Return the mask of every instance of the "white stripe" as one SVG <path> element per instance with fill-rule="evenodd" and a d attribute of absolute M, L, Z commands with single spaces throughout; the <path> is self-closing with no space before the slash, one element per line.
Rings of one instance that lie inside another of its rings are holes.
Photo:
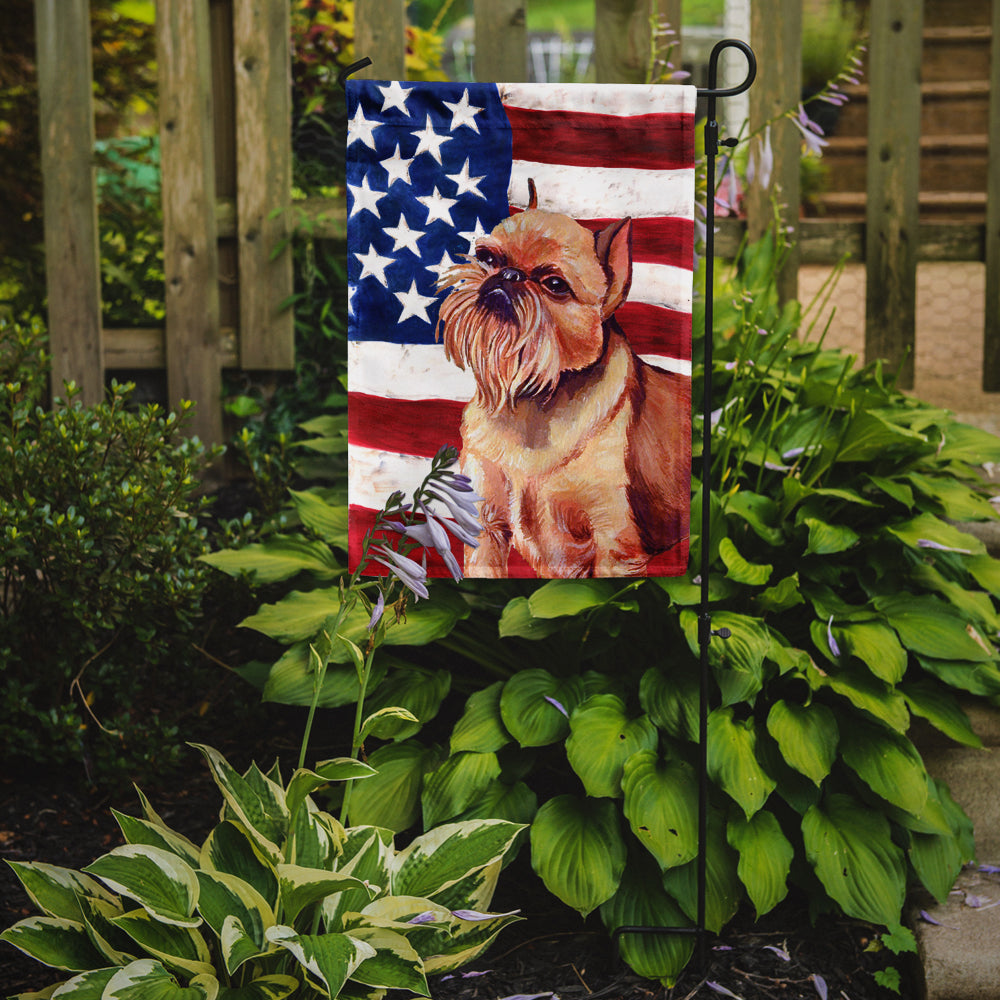
<path fill-rule="evenodd" d="M 671 372 L 688 377 L 692 376 L 692 362 L 688 360 L 672 358 L 658 355 L 646 354 L 638 356 L 644 361 L 652 366 L 664 371 Z"/>
<path fill-rule="evenodd" d="M 615 84 L 530 84 L 506 83 L 498 85 L 501 102 L 516 107 L 534 110 L 555 111 L 559 110 L 617 115 L 668 113 L 695 114 L 696 88 L 689 86 L 665 85 L 630 85 L 625 87 Z"/>
<path fill-rule="evenodd" d="M 394 490 L 403 490 L 412 501 L 412 494 L 421 484 L 431 468 L 431 459 L 382 451 L 357 445 L 348 445 L 348 498 L 350 504 L 380 510 Z"/>
<path fill-rule="evenodd" d="M 529 202 L 528 179 L 532 179 L 537 189 L 537 208 L 569 215 L 574 218 L 675 217 L 694 220 L 694 169 L 655 170 L 615 167 L 582 167 L 513 160 L 507 198 L 511 206 L 525 208 Z"/>
<path fill-rule="evenodd" d="M 626 301 L 656 305 L 676 311 L 688 313 L 692 312 L 692 300 L 693 284 L 691 271 L 669 265 L 634 262 L 632 266 L 632 280 Z"/>

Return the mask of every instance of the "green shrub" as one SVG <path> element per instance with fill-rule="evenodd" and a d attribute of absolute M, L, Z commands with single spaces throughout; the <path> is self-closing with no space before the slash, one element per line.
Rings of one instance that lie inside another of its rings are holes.
<path fill-rule="evenodd" d="M 176 736 L 167 717 L 157 712 L 157 682 L 165 686 L 191 662 L 187 639 L 197 623 L 207 574 L 196 558 L 207 550 L 206 533 L 197 520 L 205 505 L 193 498 L 208 455 L 202 443 L 185 435 L 186 403 L 178 416 L 153 406 L 129 408 L 130 386 L 113 384 L 105 402 L 83 407 L 72 384 L 51 409 L 43 409 L 45 359 L 40 350 L 41 326 L 0 323 L 0 587 L 0 670 L 3 674 L 0 738 L 5 758 L 62 763 L 83 758 L 89 767 L 109 772 L 151 755 L 175 752 Z"/>
<path fill-rule="evenodd" d="M 41 913 L 7 928 L 0 937 L 48 966 L 72 975 L 57 992 L 68 997 L 147 997 L 236 1000 L 326 997 L 379 1000 L 390 988 L 428 997 L 427 974 L 451 971 L 477 957 L 517 913 L 487 913 L 503 860 L 522 828 L 506 822 L 452 824 L 397 849 L 389 830 L 360 826 L 347 829 L 313 802 L 311 794 L 331 782 L 369 779 L 373 769 L 352 758 L 339 758 L 296 770 L 285 786 L 276 766 L 265 774 L 255 765 L 241 775 L 215 750 L 202 746 L 225 805 L 219 822 L 200 846 L 168 827 L 140 794 L 144 819 L 114 813 L 127 841 L 79 872 L 47 864 L 16 862 L 10 865 Z"/>

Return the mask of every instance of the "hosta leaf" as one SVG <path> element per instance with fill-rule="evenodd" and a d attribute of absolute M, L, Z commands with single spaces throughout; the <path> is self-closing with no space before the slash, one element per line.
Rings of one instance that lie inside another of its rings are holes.
<path fill-rule="evenodd" d="M 113 814 L 127 842 L 131 844 L 143 844 L 163 849 L 176 855 L 192 866 L 198 865 L 199 848 L 186 837 L 162 825 L 148 820 L 135 818 L 112 809 Z"/>
<path fill-rule="evenodd" d="M 85 895 L 80 900 L 84 923 L 92 942 L 105 958 L 104 964 L 123 966 L 138 957 L 135 943 L 113 923 L 113 919 L 123 914 L 124 910 L 120 902 L 110 903 L 103 899 Z"/>
<path fill-rule="evenodd" d="M 402 740 L 417 734 L 422 725 L 435 717 L 444 698 L 450 689 L 452 675 L 447 671 L 411 667 L 393 671 L 374 691 L 366 701 L 366 709 L 371 712 L 389 708 L 402 708 L 411 713 L 415 720 L 387 719 L 380 724 L 378 738 Z"/>
<path fill-rule="evenodd" d="M 612 897 L 600 906 L 600 914 L 605 927 L 612 933 L 620 927 L 650 926 L 655 927 L 687 927 L 691 923 L 675 901 L 663 890 L 655 867 L 640 857 L 630 858 L 618 889 Z M 657 980 L 670 988 L 691 957 L 694 946 L 694 935 L 669 934 L 626 933 L 619 938 L 620 955 L 638 975 Z"/>
<path fill-rule="evenodd" d="M 369 890 L 361 880 L 341 872 L 327 871 L 280 863 L 277 867 L 281 897 L 283 918 L 294 921 L 304 908 L 329 896 L 350 889 Z M 372 889 L 370 896 L 375 895 Z"/>
<path fill-rule="evenodd" d="M 290 489 L 289 493 L 295 510 L 303 524 L 326 542 L 343 550 L 347 550 L 348 508 L 346 504 L 330 504 L 314 490 L 298 491 Z"/>
<path fill-rule="evenodd" d="M 92 970 L 73 977 L 57 987 L 53 992 L 40 993 L 27 995 L 21 994 L 10 1000 L 25 1000 L 29 997 L 40 998 L 44 996 L 50 996 L 56 1000 L 102 1000 L 106 986 L 119 970 L 118 966 Z"/>
<path fill-rule="evenodd" d="M 968 619 L 984 629 L 989 634 L 996 635 L 1000 630 L 1000 618 L 991 595 L 982 591 L 970 589 L 967 585 L 958 583 L 947 578 L 929 563 L 925 562 L 914 567 L 911 573 L 911 580 L 921 588 L 936 593 Z"/>
<path fill-rule="evenodd" d="M 196 976 L 187 987 L 180 986 L 174 976 L 157 961 L 148 959 L 141 959 L 117 971 L 109 981 L 102 996 L 102 1000 L 217 1000 L 220 986 L 214 976 L 207 974 Z"/>
<path fill-rule="evenodd" d="M 528 669 L 517 673 L 505 683 L 500 699 L 501 715 L 505 727 L 522 746 L 544 746 L 563 739 L 569 731 L 569 716 L 584 696 L 583 685 L 579 677 L 560 679 L 542 669 Z"/>
<path fill-rule="evenodd" d="M 500 774 L 501 769 L 495 753 L 463 752 L 451 755 L 438 769 L 426 775 L 421 801 L 425 828 L 430 828 L 457 816 L 471 805 Z"/>
<path fill-rule="evenodd" d="M 911 519 L 894 525 L 887 526 L 886 530 L 910 547 L 916 549 L 923 549 L 922 542 L 929 542 L 950 549 L 968 552 L 973 555 L 983 555 L 986 551 L 984 543 L 975 537 L 929 513 L 923 513 Z"/>
<path fill-rule="evenodd" d="M 612 580 L 593 579 L 567 580 L 550 580 L 534 591 L 528 599 L 529 610 L 534 618 L 547 619 L 575 615 L 592 608 L 601 606 L 608 602 L 620 588 L 619 584 Z"/>
<path fill-rule="evenodd" d="M 708 649 L 708 658 L 723 695 L 723 704 L 728 705 L 752 700 L 763 684 L 763 666 L 771 645 L 770 634 L 761 620 L 744 615 L 728 612 L 715 612 L 712 616 L 712 630 L 729 629 L 730 637 L 713 636 Z M 680 620 L 693 656 L 700 656 L 698 632 L 698 617 L 694 612 L 685 610 L 681 613 Z"/>
<path fill-rule="evenodd" d="M 757 535 L 770 546 L 780 546 L 784 537 L 781 525 L 780 510 L 772 498 L 743 489 L 726 498 L 726 514 L 738 517 L 748 524 Z"/>
<path fill-rule="evenodd" d="M 518 637 L 533 640 L 540 640 L 562 630 L 565 624 L 556 619 L 548 619 L 536 618 L 532 615 L 527 597 L 515 597 L 507 603 L 501 615 L 498 626 L 498 633 L 501 638 Z"/>
<path fill-rule="evenodd" d="M 773 570 L 773 565 L 751 563 L 742 556 L 730 538 L 724 536 L 719 543 L 719 555 L 727 569 L 727 576 L 735 582 L 751 586 L 762 586 L 767 583 Z"/>
<path fill-rule="evenodd" d="M 350 819 L 352 825 L 368 825 L 400 832 L 413 825 L 420 816 L 420 798 L 425 772 L 437 765 L 437 753 L 413 740 L 382 746 L 369 756 L 369 762 L 377 772 L 375 776 L 357 784 L 352 790 L 350 802 Z"/>
<path fill-rule="evenodd" d="M 433 898 L 462 879 L 501 860 L 511 846 L 522 826 L 500 820 L 477 820 L 443 825 L 418 836 L 403 851 L 399 852 L 393 862 L 392 893 Z"/>
<path fill-rule="evenodd" d="M 427 957 L 424 962 L 425 972 L 438 974 L 454 970 L 471 962 L 484 952 L 503 928 L 522 919 L 514 912 L 492 916 L 487 919 L 464 920 L 456 916 L 446 937 L 442 931 L 438 945 Z M 464 912 L 457 909 L 454 913 Z"/>
<path fill-rule="evenodd" d="M 874 602 L 877 609 L 884 614 L 889 623 L 897 632 L 904 646 L 921 655 L 946 660 L 968 660 L 976 663 L 996 659 L 995 651 L 977 630 L 959 613 L 936 598 L 928 596 L 884 595 L 875 598 Z"/>
<path fill-rule="evenodd" d="M 79 897 L 90 896 L 114 903 L 116 899 L 97 880 L 75 870 L 38 862 L 7 861 L 35 906 L 49 916 L 78 921 L 83 918 Z"/>
<path fill-rule="evenodd" d="M 310 706 L 315 698 L 316 675 L 311 664 L 309 643 L 304 641 L 292 644 L 270 668 L 263 684 L 262 700 L 282 704 Z M 354 666 L 342 666 L 331 662 L 323 676 L 316 707 L 335 708 L 356 702 L 359 694 L 359 682 Z M 385 676 L 387 665 L 385 656 L 375 658 L 368 686 L 374 689 Z"/>
<path fill-rule="evenodd" d="M 770 811 L 760 810 L 749 820 L 737 816 L 729 822 L 727 829 L 727 841 L 739 854 L 737 873 L 746 890 L 759 918 L 772 909 L 788 894 L 787 880 L 795 850 L 784 834 L 775 816 Z"/>
<path fill-rule="evenodd" d="M 378 709 L 366 717 L 361 727 L 359 734 L 360 739 L 365 740 L 370 736 L 385 740 L 391 739 L 395 737 L 404 738 L 417 732 L 422 724 L 420 719 L 406 708 L 395 706 Z"/>
<path fill-rule="evenodd" d="M 231 821 L 224 821 L 216 826 L 202 846 L 200 861 L 200 867 L 204 870 L 232 875 L 249 884 L 274 908 L 277 901 L 277 877 L 273 867 L 256 845 L 242 825 Z"/>
<path fill-rule="evenodd" d="M 917 660 L 923 669 L 949 686 L 977 695 L 986 696 L 1000 695 L 1000 670 L 995 664 L 987 662 L 976 663 L 968 661 L 952 661 L 936 659 L 931 657 L 918 656 Z"/>
<path fill-rule="evenodd" d="M 905 894 L 905 868 L 902 852 L 892 841 L 889 824 L 882 814 L 843 794 L 832 794 L 823 802 L 810 808 L 803 819 L 802 830 L 807 858 L 827 892 L 841 907 L 848 916 L 882 925 L 898 924 Z"/>
<path fill-rule="evenodd" d="M 617 890 L 626 864 L 626 848 L 620 831 L 617 806 L 609 800 L 562 795 L 547 800 L 538 811 L 530 832 L 532 865 L 550 892 L 585 916 L 611 897 Z"/>
<path fill-rule="evenodd" d="M 20 921 L 0 933 L 0 940 L 7 942 L 42 963 L 54 968 L 71 971 L 80 971 L 101 967 L 106 964 L 100 953 L 96 951 L 83 924 L 66 918 L 35 916 Z"/>
<path fill-rule="evenodd" d="M 496 818 L 520 824 L 530 824 L 536 814 L 538 806 L 536 794 L 523 782 L 508 784 L 501 780 L 497 780 L 490 783 L 463 813 L 456 818 L 462 820 Z"/>
<path fill-rule="evenodd" d="M 297 935 L 291 926 L 278 925 L 268 929 L 267 936 L 270 942 L 289 951 L 311 978 L 321 984 L 331 996 L 337 996 L 347 980 L 364 961 L 375 956 L 375 949 L 367 943 L 343 933 L 334 933 L 319 935 Z"/>
<path fill-rule="evenodd" d="M 112 922 L 129 936 L 148 953 L 159 959 L 170 968 L 180 970 L 189 975 L 212 974 L 211 956 L 202 934 L 192 928 L 165 924 L 152 917 L 144 910 L 138 909 L 113 918 Z"/>
<path fill-rule="evenodd" d="M 804 706 L 778 699 L 773 705 L 768 715 L 767 726 L 768 731 L 778 744 L 783 758 L 792 767 L 809 778 L 818 786 L 829 773 L 835 759 L 839 736 L 836 720 L 832 711 L 816 701 Z"/>
<path fill-rule="evenodd" d="M 365 960 L 351 975 L 352 980 L 369 986 L 390 989 L 403 989 L 422 996 L 430 996 L 421 957 L 403 935 L 385 928 L 360 926 L 351 930 L 351 937 L 366 942 L 375 949 L 375 955 Z"/>
<path fill-rule="evenodd" d="M 460 751 L 495 752 L 508 743 L 512 739 L 503 724 L 500 709 L 500 697 L 503 686 L 503 681 L 498 681 L 476 692 L 468 698 L 463 714 L 454 727 L 451 738 L 450 747 L 452 754 Z"/>
<path fill-rule="evenodd" d="M 963 563 L 979 585 L 994 596 L 1000 596 L 1000 560 L 988 555 L 981 555 L 965 559 Z"/>
<path fill-rule="evenodd" d="M 375 768 L 354 758 L 346 757 L 332 759 L 318 763 L 314 770 L 302 768 L 296 770 L 289 782 L 285 796 L 286 806 L 290 814 L 296 813 L 307 797 L 320 788 L 334 781 L 354 780 L 370 778 L 377 774 Z"/>
<path fill-rule="evenodd" d="M 757 607 L 763 612 L 769 612 L 776 613 L 787 610 L 805 602 L 805 598 L 801 595 L 798 572 L 779 580 L 777 584 L 764 590 L 754 598 Z"/>
<path fill-rule="evenodd" d="M 274 974 L 260 977 L 245 985 L 237 987 L 225 987 L 219 992 L 218 1000 L 284 1000 L 292 995 L 300 984 L 299 980 L 287 975 Z"/>
<path fill-rule="evenodd" d="M 847 765 L 878 795 L 907 812 L 919 815 L 927 799 L 927 774 L 919 754 L 907 737 L 854 717 L 850 723 L 849 737 L 841 741 L 840 752 Z"/>
<path fill-rule="evenodd" d="M 233 876 L 217 872 L 198 871 L 198 877 L 200 886 L 199 911 L 219 938 L 223 939 L 223 929 L 228 919 L 239 921 L 241 934 L 250 939 L 256 954 L 265 948 L 264 930 L 275 923 L 275 917 L 270 905 L 251 885 Z M 227 971 L 232 975 L 240 963 L 231 964 L 227 949 Z"/>
<path fill-rule="evenodd" d="M 860 536 L 849 526 L 831 524 L 816 518 L 805 517 L 802 522 L 808 527 L 808 542 L 805 555 L 830 555 L 845 551 L 856 544 Z"/>
<path fill-rule="evenodd" d="M 652 749 L 635 753 L 625 763 L 622 784 L 624 795 L 623 811 L 636 837 L 656 860 L 662 870 L 686 863 L 696 856 L 698 851 L 697 782 L 690 766 L 678 760 L 660 760 Z"/>
<path fill-rule="evenodd" d="M 113 891 L 136 901 L 154 918 L 164 923 L 184 927 L 195 927 L 202 921 L 195 913 L 199 892 L 198 880 L 191 866 L 171 852 L 142 844 L 128 844 L 114 849 L 88 866 L 85 871 L 98 877 Z"/>
<path fill-rule="evenodd" d="M 1000 461 L 1000 446 L 996 435 L 983 429 L 954 421 L 949 421 L 936 457 L 940 462 L 958 461 L 977 466 L 983 463 Z"/>
<path fill-rule="evenodd" d="M 327 544 L 297 536 L 272 535 L 265 542 L 248 544 L 238 549 L 226 549 L 200 556 L 201 560 L 232 576 L 248 575 L 255 584 L 267 584 L 289 579 L 302 572 L 308 573 L 320 580 L 331 579 L 344 571 L 344 567 L 340 566 Z"/>
<path fill-rule="evenodd" d="M 909 724 L 909 714 L 901 694 L 888 685 L 871 675 L 868 670 L 849 666 L 840 668 L 829 674 L 823 674 L 813 666 L 809 669 L 806 676 L 811 686 L 816 689 L 825 687 L 846 699 L 857 708 L 862 709 L 899 732 L 905 732 Z"/>
<path fill-rule="evenodd" d="M 713 810 L 708 817 L 706 853 L 706 891 L 705 926 L 714 933 L 719 933 L 724 925 L 732 918 L 744 896 L 744 890 L 737 873 L 737 855 L 727 844 L 725 822 L 721 814 Z M 679 904 L 686 915 L 692 920 L 697 920 L 698 902 L 698 859 L 684 865 L 670 869 L 663 873 L 662 880 L 665 889 Z"/>
<path fill-rule="evenodd" d="M 596 797 L 620 798 L 623 766 L 628 758 L 638 750 L 654 750 L 658 741 L 657 728 L 647 715 L 631 720 L 626 715 L 624 702 L 615 695 L 593 695 L 575 709 L 570 720 L 571 733 L 565 744 L 568 762 L 582 782 L 587 794 Z"/>
<path fill-rule="evenodd" d="M 377 891 L 387 890 L 390 882 L 391 855 L 393 850 L 391 831 L 365 826 L 357 826 L 350 829 L 347 834 L 337 868 L 343 874 L 353 876 Z M 371 893 L 368 888 L 347 889 L 324 899 L 321 905 L 326 930 L 344 930 L 343 915 L 349 912 L 359 912 L 371 903 Z"/>
<path fill-rule="evenodd" d="M 925 436 L 893 423 L 869 410 L 862 410 L 854 417 L 841 442 L 836 458 L 837 462 L 861 462 L 870 460 L 878 457 L 893 447 L 924 444 L 926 440 Z"/>
<path fill-rule="evenodd" d="M 842 651 L 856 657 L 864 662 L 873 675 L 891 685 L 897 684 L 906 672 L 907 654 L 893 630 L 877 622 L 861 622 L 834 626 L 833 633 Z"/>
<path fill-rule="evenodd" d="M 676 739 L 692 741 L 697 741 L 699 728 L 699 677 L 692 664 L 683 661 L 672 665 L 669 674 L 659 667 L 651 667 L 643 675 L 640 682 L 639 695 L 640 705 L 657 726 Z"/>
<path fill-rule="evenodd" d="M 909 473 L 906 478 L 922 494 L 940 506 L 943 516 L 953 521 L 993 520 L 997 516 L 988 499 L 955 478 L 946 476 L 927 476 L 917 473 Z"/>
<path fill-rule="evenodd" d="M 756 752 L 757 737 L 753 718 L 740 721 L 733 719 L 733 709 L 729 707 L 712 710 L 708 720 L 707 762 L 709 777 L 724 791 L 739 804 L 748 818 L 761 808 L 777 784 L 758 763 Z"/>
<path fill-rule="evenodd" d="M 974 730 L 968 716 L 951 691 L 941 685 L 930 680 L 905 682 L 900 688 L 911 712 L 925 719 L 950 738 L 963 745 L 976 748 L 983 746 L 982 740 Z"/>
<path fill-rule="evenodd" d="M 910 834 L 909 858 L 913 867 L 925 888 L 942 904 L 946 902 L 964 862 L 963 855 L 957 839 L 953 834 L 933 834 L 914 832 Z"/>

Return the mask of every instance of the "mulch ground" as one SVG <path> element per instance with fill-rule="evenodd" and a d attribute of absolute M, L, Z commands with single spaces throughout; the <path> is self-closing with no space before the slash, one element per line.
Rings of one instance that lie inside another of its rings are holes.
<path fill-rule="evenodd" d="M 689 968 L 672 990 L 636 976 L 619 960 L 595 916 L 584 922 L 546 893 L 523 855 L 503 873 L 493 908 L 503 911 L 519 908 L 526 919 L 501 933 L 491 949 L 470 967 L 448 978 L 431 977 L 434 1000 L 498 1000 L 509 997 L 635 1000 L 687 1000 L 731 996 L 754 1000 L 828 997 L 832 1000 L 886 1000 L 892 996 L 873 981 L 874 972 L 894 964 L 903 974 L 902 997 L 918 995 L 908 969 L 886 952 L 867 950 L 873 939 L 872 929 L 858 922 L 825 918 L 812 927 L 802 901 L 788 901 L 756 925 L 750 914 L 740 914 L 719 938 L 705 941 L 705 969 Z M 110 808 L 139 815 L 135 794 L 124 791 L 111 796 L 86 788 L 71 776 L 7 775 L 0 779 L 0 859 L 36 860 L 78 869 L 123 841 Z M 168 824 L 198 841 L 212 827 L 219 808 L 219 796 L 199 755 L 192 753 L 191 766 L 148 793 L 154 806 Z M 61 978 L 6 944 L 0 944 L 0 996 L 41 988 Z M 8 926 L 34 912 L 8 866 L 0 865 L 0 927 Z M 244 756 L 239 745 L 220 740 L 220 747 L 237 764 Z M 290 731 L 275 742 L 291 746 Z"/>

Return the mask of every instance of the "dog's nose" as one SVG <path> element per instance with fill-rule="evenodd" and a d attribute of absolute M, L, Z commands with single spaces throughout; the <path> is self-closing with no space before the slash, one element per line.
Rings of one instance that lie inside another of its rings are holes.
<path fill-rule="evenodd" d="M 521 270 L 513 267 L 506 267 L 499 272 L 499 276 L 502 281 L 511 283 L 515 283 L 524 281 L 526 276 Z"/>

